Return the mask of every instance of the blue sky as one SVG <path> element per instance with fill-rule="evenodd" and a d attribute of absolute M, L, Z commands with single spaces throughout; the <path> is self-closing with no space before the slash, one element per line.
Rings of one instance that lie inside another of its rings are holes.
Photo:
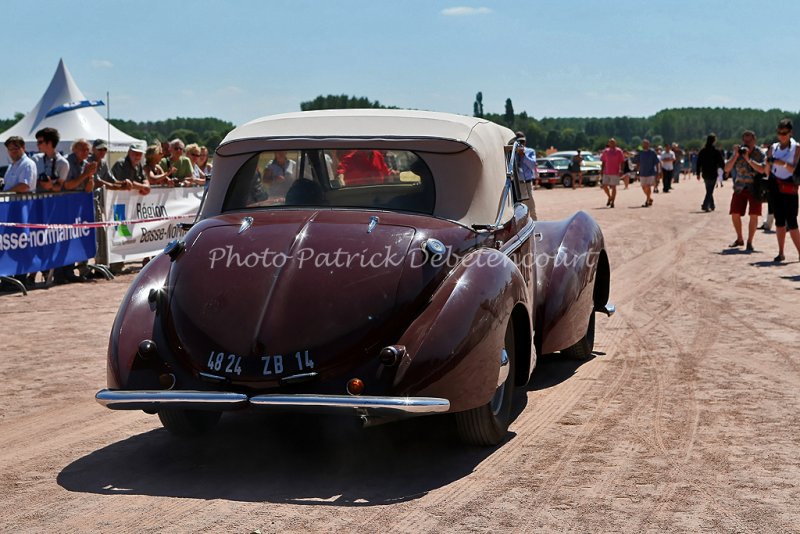
<path fill-rule="evenodd" d="M 505 98 L 511 98 L 516 112 L 525 111 L 532 116 L 647 116 L 668 107 L 709 106 L 800 109 L 800 69 L 796 60 L 800 4 L 797 0 L 746 2 L 735 0 L 673 0 L 667 3 L 626 0 L 609 2 L 572 0 L 548 1 L 301 0 L 157 2 L 124 2 L 115 0 L 85 4 L 41 0 L 33 4 L 17 1 L 4 4 L 0 43 L 6 55 L 0 86 L 0 118 L 31 110 L 44 91 L 61 57 L 88 99 L 104 99 L 109 91 L 112 117 L 135 120 L 156 120 L 180 116 L 213 116 L 239 123 L 264 115 L 299 110 L 299 103 L 323 94 L 361 95 L 388 105 L 469 114 L 476 92 L 483 91 L 485 111 L 503 113 Z"/>

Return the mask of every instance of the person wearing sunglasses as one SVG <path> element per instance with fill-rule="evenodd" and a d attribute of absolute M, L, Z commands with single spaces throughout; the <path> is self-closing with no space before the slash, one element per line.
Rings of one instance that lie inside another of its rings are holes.
<path fill-rule="evenodd" d="M 66 157 L 59 153 L 56 149 L 60 141 L 60 135 L 57 129 L 50 127 L 45 127 L 36 132 L 35 136 L 39 153 L 35 154 L 32 159 L 36 165 L 38 180 L 36 190 L 40 192 L 57 192 L 62 190 L 63 184 L 69 175 L 70 165 Z"/>
<path fill-rule="evenodd" d="M 194 143 L 186 146 L 185 152 L 192 164 L 193 174 L 187 181 L 188 184 L 195 185 L 201 185 L 205 184 L 206 176 L 199 165 L 201 154 L 200 146 Z"/>
<path fill-rule="evenodd" d="M 784 247 L 787 232 L 791 238 L 800 257 L 800 230 L 798 230 L 798 181 L 800 181 L 800 172 L 798 172 L 798 161 L 800 157 L 800 150 L 797 143 L 792 136 L 793 126 L 790 119 L 783 119 L 778 124 L 777 133 L 778 141 L 770 146 L 767 155 L 767 165 L 771 180 L 774 184 L 770 191 L 770 202 L 773 207 L 778 247 L 778 255 L 773 259 L 777 263 L 785 261 Z"/>
<path fill-rule="evenodd" d="M 169 156 L 161 160 L 160 165 L 164 171 L 166 171 L 173 185 L 178 186 L 182 186 L 184 181 L 193 177 L 193 165 L 189 158 L 184 154 L 185 148 L 184 142 L 180 139 L 176 138 L 169 143 Z"/>

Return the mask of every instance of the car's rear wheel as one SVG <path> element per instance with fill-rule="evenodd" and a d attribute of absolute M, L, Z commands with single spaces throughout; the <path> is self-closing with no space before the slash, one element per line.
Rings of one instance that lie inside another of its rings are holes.
<path fill-rule="evenodd" d="M 163 409 L 158 412 L 159 418 L 163 426 L 172 434 L 183 437 L 199 435 L 205 433 L 215 426 L 220 418 L 222 412 L 214 411 L 188 410 L 178 409 Z"/>
<path fill-rule="evenodd" d="M 571 188 L 572 186 L 572 176 L 568 174 L 566 174 L 562 176 L 561 180 L 563 187 L 567 188 Z"/>
<path fill-rule="evenodd" d="M 491 446 L 500 443 L 506 436 L 510 422 L 514 387 L 515 353 L 515 346 L 513 325 L 509 322 L 506 330 L 504 347 L 500 354 L 501 363 L 498 375 L 498 384 L 492 399 L 485 405 L 469 410 L 455 414 L 458 432 L 460 439 L 467 444 L 483 446 Z"/>
<path fill-rule="evenodd" d="M 572 346 L 561 351 L 562 355 L 570 359 L 581 360 L 588 358 L 591 354 L 594 346 L 595 330 L 595 314 L 593 311 L 590 316 L 588 328 L 584 337 Z"/>

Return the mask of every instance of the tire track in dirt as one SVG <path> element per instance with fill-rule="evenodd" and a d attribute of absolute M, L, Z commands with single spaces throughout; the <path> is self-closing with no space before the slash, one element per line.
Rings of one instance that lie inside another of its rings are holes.
<path fill-rule="evenodd" d="M 666 492 L 662 492 L 654 507 L 639 522 L 639 528 L 643 529 L 652 525 L 654 519 L 665 515 L 665 509 L 674 504 L 673 500 L 680 488 L 681 482 L 696 477 L 695 473 L 687 471 L 686 466 L 693 450 L 699 425 L 700 409 L 696 394 L 697 387 L 695 383 L 689 384 L 689 396 L 681 398 L 688 400 L 686 411 L 692 414 L 684 444 L 678 453 L 665 445 L 661 423 L 664 405 L 664 387 L 661 370 L 663 366 L 649 355 L 654 351 L 645 350 L 646 357 L 655 373 L 658 393 L 653 421 L 654 432 L 656 436 L 655 442 L 659 451 L 670 464 L 666 474 L 668 488 Z M 671 297 L 668 306 L 655 312 L 648 322 L 640 328 L 629 322 L 632 332 L 642 347 L 647 347 L 649 343 L 646 337 L 642 332 L 647 329 L 661 330 L 668 336 L 670 345 L 675 349 L 674 354 L 680 361 L 691 362 L 696 355 L 706 354 L 711 346 L 715 344 L 718 337 L 720 323 L 718 314 L 710 314 L 715 320 L 702 318 L 696 309 L 692 315 L 698 318 L 697 324 L 701 325 L 695 332 L 691 342 L 688 346 L 683 346 L 682 340 L 672 326 L 672 322 L 666 319 L 681 303 L 692 302 L 687 296 L 694 295 L 704 290 L 691 279 L 682 275 L 682 262 L 678 261 L 670 276 L 669 285 Z M 707 505 L 719 516 L 723 517 L 740 529 L 746 528 L 737 516 L 731 513 L 721 505 L 710 492 L 700 487 L 708 501 Z M 681 281 L 685 282 L 686 290 L 678 291 Z M 659 288 L 663 294 L 664 286 Z M 644 302 L 651 302 L 650 297 Z"/>
<path fill-rule="evenodd" d="M 655 437 L 653 441 L 662 457 L 668 462 L 668 467 L 663 474 L 668 490 L 660 492 L 660 496 L 647 513 L 639 519 L 638 527 L 643 530 L 652 525 L 655 518 L 663 515 L 665 508 L 673 504 L 672 500 L 679 488 L 680 481 L 690 474 L 685 469 L 685 464 L 690 458 L 697 434 L 700 413 L 695 392 L 696 386 L 692 385 L 688 399 L 689 403 L 687 411 L 693 414 L 687 432 L 686 442 L 677 453 L 664 443 L 661 421 L 663 416 L 664 394 L 664 386 L 659 362 L 654 361 L 649 355 L 649 351 L 645 350 L 645 359 L 648 360 L 656 378 L 658 395 L 652 420 Z M 675 351 L 677 357 L 691 357 L 695 354 L 703 354 L 715 341 L 717 336 L 709 336 L 701 328 L 696 334 L 689 349 Z M 714 512 L 743 527 L 737 518 L 720 506 L 713 506 Z M 631 323 L 631 330 L 642 346 L 647 347 L 647 341 L 640 329 Z M 707 491 L 703 490 L 707 498 L 714 499 Z M 673 332 L 671 337 L 674 342 L 678 341 Z M 664 328 L 663 322 L 654 328 Z M 656 323 L 658 318 L 654 317 L 651 321 Z"/>
<path fill-rule="evenodd" d="M 641 371 L 641 367 L 638 362 L 645 361 L 651 363 L 648 367 L 651 378 L 655 381 L 656 401 L 655 399 L 656 413 L 651 420 L 653 424 L 653 435 L 649 437 L 634 428 L 628 428 L 642 443 L 649 443 L 651 447 L 666 452 L 667 448 L 664 444 L 660 427 L 660 418 L 664 402 L 664 388 L 662 375 L 657 366 L 653 364 L 646 348 L 648 344 L 642 343 L 643 337 L 633 338 L 640 342 L 631 344 L 635 355 L 628 356 L 628 360 L 637 362 L 637 370 Z M 593 495 L 607 495 L 616 484 L 621 472 L 620 470 L 610 471 L 604 476 L 590 490 Z M 561 485 L 560 478 L 565 471 L 560 465 L 553 469 L 559 473 L 554 479 L 547 480 L 543 486 L 553 488 L 547 496 L 550 500 Z M 664 314 L 676 308 L 679 302 L 677 293 L 673 292 L 673 297 L 660 312 Z M 634 327 L 628 315 L 628 310 L 623 307 L 619 314 L 629 330 Z M 583 444 L 591 442 L 595 434 L 594 430 L 590 426 L 582 437 Z M 655 315 L 640 328 L 647 329 L 655 326 L 659 317 Z M 598 410 L 598 417 L 603 414 Z M 565 456 L 574 457 L 573 453 Z M 630 411 L 634 410 L 633 406 Z"/>

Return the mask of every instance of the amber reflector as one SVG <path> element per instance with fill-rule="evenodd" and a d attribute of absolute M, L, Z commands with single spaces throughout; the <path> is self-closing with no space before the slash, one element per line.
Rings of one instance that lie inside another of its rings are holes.
<path fill-rule="evenodd" d="M 347 386 L 347 392 L 351 395 L 359 395 L 363 393 L 364 389 L 364 384 L 362 380 L 358 378 L 353 378 L 348 381 Z"/>

